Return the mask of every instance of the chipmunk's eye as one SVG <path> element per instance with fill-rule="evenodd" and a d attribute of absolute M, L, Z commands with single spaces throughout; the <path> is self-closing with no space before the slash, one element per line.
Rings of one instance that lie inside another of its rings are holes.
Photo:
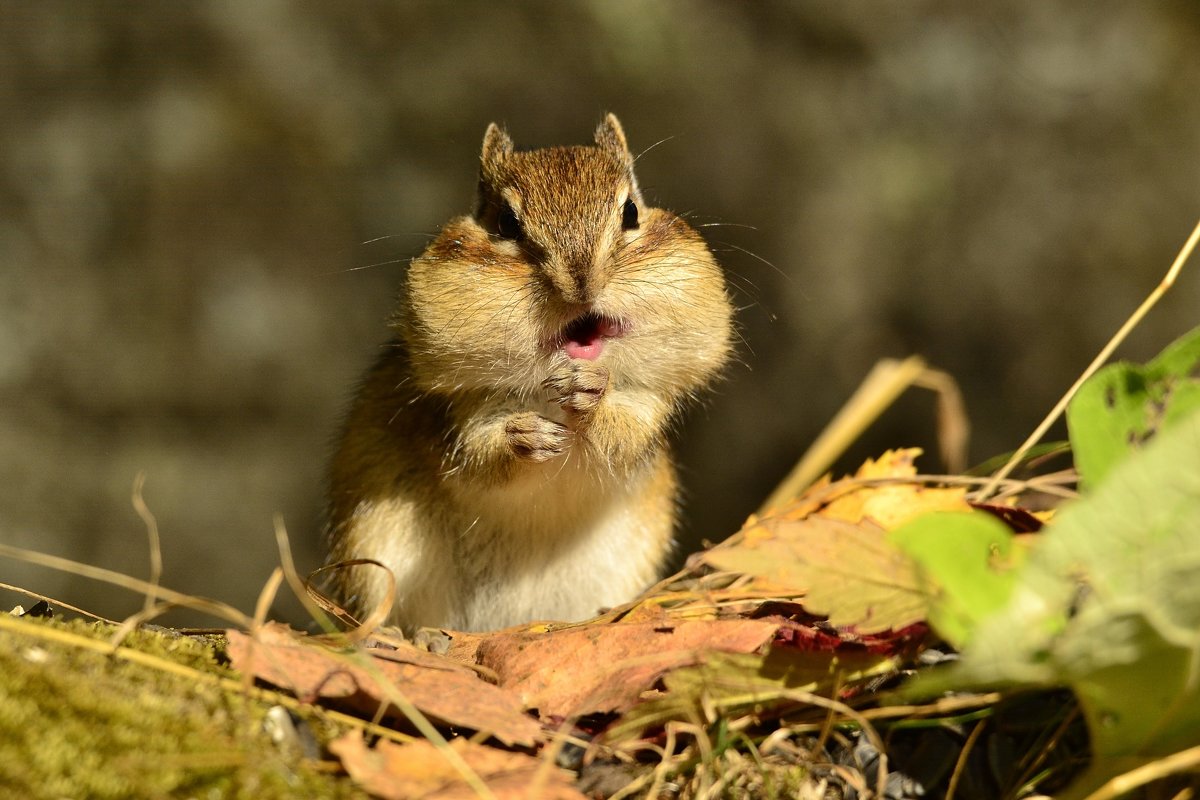
<path fill-rule="evenodd" d="M 523 230 L 520 222 L 511 206 L 505 201 L 501 207 L 497 220 L 497 229 L 500 236 L 506 239 L 517 241 L 523 238 Z"/>
<path fill-rule="evenodd" d="M 632 230 L 639 228 L 639 214 L 637 205 L 631 197 L 624 202 L 622 214 L 622 227 L 626 230 Z"/>

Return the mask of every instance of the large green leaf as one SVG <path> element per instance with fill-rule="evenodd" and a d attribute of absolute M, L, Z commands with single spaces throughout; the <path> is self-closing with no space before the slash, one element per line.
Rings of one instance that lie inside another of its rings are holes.
<path fill-rule="evenodd" d="M 1110 365 L 1099 371 L 1082 387 L 1068 407 L 1067 418 L 1076 466 L 1086 487 L 1096 486 L 1113 467 L 1132 450 L 1139 448 L 1158 431 L 1168 427 L 1200 407 L 1200 327 L 1171 344 L 1155 359 L 1143 366 L 1122 362 Z"/>
<path fill-rule="evenodd" d="M 916 562 L 922 586 L 930 598 L 929 621 L 942 638 L 957 647 L 963 647 L 971 633 L 983 619 L 1002 608 L 1012 593 L 1015 575 L 1014 564 L 1019 554 L 1014 548 L 1014 538 L 1010 529 L 995 517 L 982 511 L 932 513 L 916 518 L 890 533 L 888 538 Z"/>
<path fill-rule="evenodd" d="M 1007 603 L 967 632 L 960 663 L 917 682 L 912 691 L 922 694 L 953 688 L 1007 685 L 1066 685 L 1073 689 L 1087 718 L 1095 759 L 1084 785 L 1093 785 L 1133 765 L 1200 744 L 1200 411 L 1195 411 L 1114 467 L 1092 495 L 1062 510 L 1018 572 Z"/>

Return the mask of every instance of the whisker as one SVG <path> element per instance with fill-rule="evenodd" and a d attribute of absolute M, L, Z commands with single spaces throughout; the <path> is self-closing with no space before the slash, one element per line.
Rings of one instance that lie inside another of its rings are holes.
<path fill-rule="evenodd" d="M 749 256 L 759 261 L 773 270 L 782 277 L 790 282 L 794 282 L 794 278 L 783 271 L 770 261 L 747 249 L 728 242 L 717 242 L 720 244 Z"/>
<path fill-rule="evenodd" d="M 743 223 L 723 222 L 711 222 L 707 223 L 691 223 L 693 227 L 698 228 L 721 227 L 731 227 L 749 230 L 756 232 L 760 230 L 755 226 Z"/>
<path fill-rule="evenodd" d="M 406 232 L 402 233 L 398 233 L 385 235 L 366 240 L 360 243 L 363 246 L 391 239 L 405 237 L 421 237 L 427 240 L 434 239 L 437 235 L 436 233 Z"/>
<path fill-rule="evenodd" d="M 403 263 L 412 260 L 408 258 L 399 258 L 368 264 L 319 274 L 323 277 L 353 272 L 385 266 Z"/>
<path fill-rule="evenodd" d="M 635 163 L 648 153 L 660 145 L 672 140 L 677 137 L 675 135 L 671 135 L 655 142 L 638 153 L 634 158 Z"/>

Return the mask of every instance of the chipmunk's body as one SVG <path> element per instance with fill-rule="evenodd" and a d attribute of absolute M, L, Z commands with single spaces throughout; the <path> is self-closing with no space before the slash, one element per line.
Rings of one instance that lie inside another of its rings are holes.
<path fill-rule="evenodd" d="M 331 468 L 330 529 L 331 561 L 367 557 L 384 563 L 396 576 L 396 600 L 390 620 L 410 630 L 421 625 L 481 631 L 538 619 L 580 619 L 630 599 L 658 577 L 671 546 L 677 488 L 664 433 L 679 403 L 707 385 L 728 357 L 731 311 L 721 273 L 702 240 L 681 218 L 642 205 L 623 131 L 611 114 L 596 132 L 596 146 L 514 152 L 511 140 L 493 124 L 484 139 L 478 211 L 450 222 L 410 269 L 393 325 L 398 335 L 368 374 L 354 404 Z M 377 568 L 362 566 L 337 571 L 341 598 L 356 610 L 371 609 L 386 597 L 388 578 Z"/>

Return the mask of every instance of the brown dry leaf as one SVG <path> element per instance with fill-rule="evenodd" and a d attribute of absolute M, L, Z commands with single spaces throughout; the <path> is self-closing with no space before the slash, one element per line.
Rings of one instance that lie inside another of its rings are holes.
<path fill-rule="evenodd" d="M 479 796 L 436 746 L 423 740 L 401 745 L 381 739 L 374 747 L 367 747 L 360 731 L 353 731 L 330 743 L 329 750 L 338 756 L 354 781 L 373 796 L 389 800 L 476 800 Z M 585 796 L 573 787 L 570 774 L 554 767 L 543 768 L 543 761 L 530 756 L 479 745 L 460 738 L 448 744 L 482 780 L 499 800 L 585 800 Z M 540 784 L 541 790 L 535 790 L 535 783 Z"/>
<path fill-rule="evenodd" d="M 742 589 L 775 592 L 780 598 L 804 596 L 804 607 L 812 613 L 827 614 L 835 626 L 852 626 L 861 633 L 897 630 L 925 619 L 926 601 L 911 560 L 885 540 L 885 530 L 869 520 L 853 523 L 816 514 L 800 520 L 771 517 L 761 520 L 735 544 L 715 548 L 702 555 L 703 562 L 716 569 L 739 572 L 752 576 L 751 582 Z"/>
<path fill-rule="evenodd" d="M 445 653 L 446 657 L 460 664 L 468 665 L 477 663 L 477 651 L 479 646 L 490 634 L 474 632 L 444 631 L 449 640 L 449 645 Z"/>
<path fill-rule="evenodd" d="M 699 662 L 707 652 L 751 653 L 770 641 L 781 623 L 775 621 L 737 619 L 681 622 L 661 621 L 583 627 L 538 634 L 516 632 L 494 634 L 478 644 L 479 663 L 497 672 L 501 687 L 519 694 L 526 708 L 537 709 L 543 717 L 558 717 L 627 710 L 667 671 Z"/>
<path fill-rule="evenodd" d="M 541 736 L 541 725 L 524 713 L 515 695 L 483 681 L 471 670 L 451 660 L 410 647 L 378 654 L 371 649 L 340 653 L 310 641 L 278 624 L 265 626 L 252 637 L 233 630 L 227 631 L 229 657 L 235 669 L 290 691 L 303 701 L 327 700 L 365 715 L 373 715 L 388 695 L 375 677 L 380 676 L 423 713 L 445 724 L 486 732 L 508 745 L 532 746 Z M 372 656 L 370 671 L 361 664 L 363 656 Z M 392 707 L 387 716 L 394 719 L 401 718 L 400 712 Z"/>

